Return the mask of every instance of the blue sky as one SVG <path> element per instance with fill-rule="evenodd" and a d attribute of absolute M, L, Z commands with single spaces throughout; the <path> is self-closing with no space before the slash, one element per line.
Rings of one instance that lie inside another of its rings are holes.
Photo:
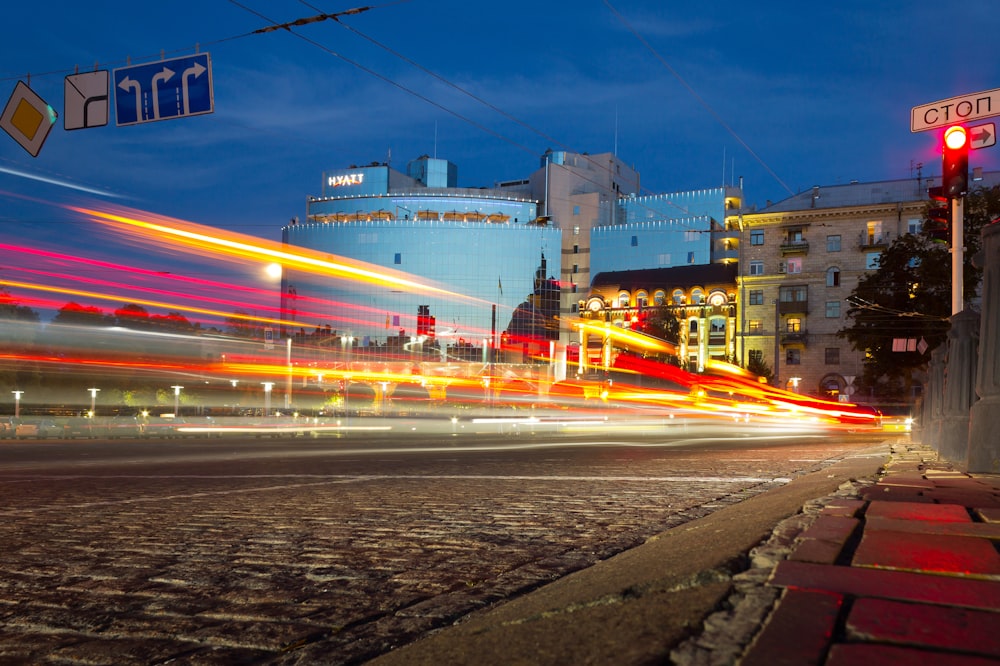
<path fill-rule="evenodd" d="M 630 0 L 470 2 L 466 0 L 373 0 L 369 11 L 334 21 L 245 36 L 269 24 L 349 9 L 355 4 L 325 1 L 261 0 L 141 3 L 57 1 L 6 5 L 0 25 L 0 90 L 5 99 L 22 79 L 62 115 L 64 77 L 75 69 L 113 68 L 195 53 L 195 45 L 212 56 L 215 104 L 214 114 L 137 125 L 64 131 L 61 117 L 36 159 L 0 133 L 0 235 L 31 235 L 53 244 L 85 244 L 88 231 L 65 225 L 68 213 L 20 197 L 58 201 L 94 198 L 83 189 L 107 193 L 103 200 L 278 240 L 282 224 L 305 213 L 305 197 L 320 194 L 322 171 L 389 159 L 398 168 L 424 153 L 456 162 L 461 186 L 477 187 L 529 175 L 547 148 L 595 153 L 613 151 L 640 171 L 646 193 L 713 187 L 743 177 L 747 202 L 762 205 L 815 185 L 910 177 L 921 162 L 926 176 L 941 173 L 934 132 L 910 134 L 909 116 L 912 106 L 1000 87 L 1000 61 L 994 54 L 998 21 L 994 2 L 964 2 L 949 28 L 947 6 L 930 0 L 832 3 L 717 1 L 694 3 Z M 978 151 L 971 163 L 989 170 L 1000 168 L 1000 147 Z"/>

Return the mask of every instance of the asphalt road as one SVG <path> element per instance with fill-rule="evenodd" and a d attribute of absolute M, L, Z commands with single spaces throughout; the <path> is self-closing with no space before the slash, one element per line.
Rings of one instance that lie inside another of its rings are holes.
<path fill-rule="evenodd" d="M 339 438 L 256 439 L 251 438 L 0 443 L 0 553 L 0 662 L 144 664 L 157 663 L 357 663 L 372 659 L 476 611 L 510 599 L 638 545 L 665 530 L 787 484 L 788 480 L 875 444 L 881 436 L 689 431 L 645 436 L 623 433 L 551 438 L 541 435 L 460 437 L 444 432 L 432 435 L 376 433 Z"/>

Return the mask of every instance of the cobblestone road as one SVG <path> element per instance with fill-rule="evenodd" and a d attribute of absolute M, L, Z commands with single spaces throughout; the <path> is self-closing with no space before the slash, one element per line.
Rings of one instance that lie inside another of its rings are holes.
<path fill-rule="evenodd" d="M 215 443 L 212 456 L 199 460 L 191 443 L 156 444 L 182 452 L 170 462 L 143 457 L 154 445 L 139 444 L 120 465 L 90 458 L 91 443 L 74 443 L 76 463 L 0 465 L 3 506 L 0 510 L 0 663 L 109 664 L 358 663 L 484 606 L 523 592 L 633 546 L 666 529 L 775 486 L 872 441 L 839 439 L 737 448 L 571 447 L 553 449 L 415 454 L 395 451 L 368 455 L 329 455 L 315 444 L 288 444 L 274 453 Z M 64 449 L 39 444 L 40 461 Z"/>

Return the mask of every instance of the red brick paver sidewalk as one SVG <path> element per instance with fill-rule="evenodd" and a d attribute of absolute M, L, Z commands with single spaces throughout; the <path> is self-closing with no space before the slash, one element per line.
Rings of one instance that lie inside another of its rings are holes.
<path fill-rule="evenodd" d="M 859 499 L 839 500 L 825 507 L 813 524 L 800 534 L 789 557 L 776 566 L 767 585 L 783 590 L 778 604 L 740 662 L 741 666 L 808 664 L 835 666 L 922 664 L 975 666 L 1000 663 L 1000 476 L 961 474 L 929 449 L 895 448 L 881 480 L 863 490 Z"/>

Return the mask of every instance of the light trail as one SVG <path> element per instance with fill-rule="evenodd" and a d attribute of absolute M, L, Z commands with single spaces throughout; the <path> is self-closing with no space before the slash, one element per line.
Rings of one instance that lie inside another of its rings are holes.
<path fill-rule="evenodd" d="M 407 274 L 376 265 L 352 261 L 342 257 L 333 258 L 329 255 L 300 248 L 290 251 L 288 246 L 233 232 L 225 232 L 182 220 L 162 217 L 139 219 L 140 211 L 122 209 L 118 212 L 96 210 L 71 206 L 70 209 L 96 222 L 133 235 L 152 243 L 159 242 L 168 247 L 182 247 L 214 257 L 226 256 L 235 259 L 256 261 L 261 263 L 276 262 L 286 267 L 323 276 L 378 285 L 389 286 L 406 291 L 434 295 L 489 305 L 486 301 L 417 281 Z"/>

